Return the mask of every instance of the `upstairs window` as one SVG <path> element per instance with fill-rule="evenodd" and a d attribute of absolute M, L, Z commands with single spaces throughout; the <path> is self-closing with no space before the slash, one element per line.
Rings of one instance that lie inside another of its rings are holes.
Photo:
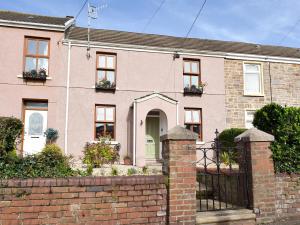
<path fill-rule="evenodd" d="M 102 137 L 106 137 L 108 136 L 113 139 L 115 138 L 115 106 L 100 105 L 96 105 L 95 116 L 95 139 L 101 138 Z"/>
<path fill-rule="evenodd" d="M 186 129 L 190 130 L 198 134 L 199 136 L 199 140 L 201 141 L 203 140 L 202 129 L 202 110 L 200 109 L 185 109 L 185 121 L 184 125 Z"/>
<path fill-rule="evenodd" d="M 50 54 L 49 53 L 49 48 L 50 40 L 41 38 L 26 37 L 25 39 L 24 62 L 24 72 L 33 72 L 33 71 L 38 73 L 42 71 L 45 71 L 47 75 L 48 74 L 48 70 L 49 58 Z"/>
<path fill-rule="evenodd" d="M 261 64 L 255 63 L 244 63 L 244 94 L 247 95 L 263 95 L 263 84 L 262 79 Z"/>
<path fill-rule="evenodd" d="M 190 88 L 193 86 L 198 87 L 200 83 L 200 62 L 199 60 L 185 59 L 184 58 L 183 66 L 184 88 Z"/>
<path fill-rule="evenodd" d="M 99 87 L 103 86 L 104 88 L 107 87 L 114 87 L 116 82 L 116 55 L 112 54 L 102 53 L 98 53 L 97 56 L 96 81 L 96 85 L 100 86 Z"/>

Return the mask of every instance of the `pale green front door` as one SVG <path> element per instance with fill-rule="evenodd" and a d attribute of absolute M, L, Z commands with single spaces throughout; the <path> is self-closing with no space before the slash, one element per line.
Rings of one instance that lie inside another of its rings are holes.
<path fill-rule="evenodd" d="M 159 117 L 147 117 L 146 120 L 146 158 L 151 160 L 152 159 L 158 159 L 159 153 Z"/>

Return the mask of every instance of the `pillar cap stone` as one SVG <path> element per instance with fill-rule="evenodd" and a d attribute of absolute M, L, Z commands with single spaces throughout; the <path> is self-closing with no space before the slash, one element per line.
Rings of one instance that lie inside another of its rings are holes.
<path fill-rule="evenodd" d="M 246 142 L 273 142 L 274 140 L 274 136 L 265 132 L 262 131 L 254 127 L 254 128 L 249 129 L 244 132 L 236 137 L 235 137 L 234 141 L 237 142 L 243 141 Z"/>
<path fill-rule="evenodd" d="M 178 125 L 176 126 L 167 132 L 167 134 L 163 135 L 160 137 L 160 141 L 169 140 L 197 140 L 198 138 L 198 134 L 193 132 Z"/>

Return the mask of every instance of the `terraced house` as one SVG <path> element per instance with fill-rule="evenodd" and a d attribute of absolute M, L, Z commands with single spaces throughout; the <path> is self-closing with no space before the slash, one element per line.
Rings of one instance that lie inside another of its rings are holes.
<path fill-rule="evenodd" d="M 159 137 L 175 125 L 181 125 L 197 133 L 199 137 L 196 144 L 202 145 L 213 140 L 215 129 L 221 131 L 228 127 L 251 127 L 253 112 L 265 104 L 272 101 L 289 105 L 299 105 L 300 71 L 300 54 L 298 49 L 242 43 L 167 36 L 96 29 L 91 29 L 89 41 L 87 28 L 77 27 L 73 18 L 57 18 L 1 11 L 0 16 L 1 59 L 0 76 L 0 115 L 22 118 L 25 126 L 20 151 L 24 154 L 39 151 L 45 142 L 43 132 L 48 127 L 58 129 L 60 136 L 57 143 L 68 153 L 80 157 L 86 142 L 95 141 L 102 137 L 111 136 L 111 144 L 121 143 L 121 156 L 130 155 L 135 165 L 158 164 L 161 158 L 161 145 Z"/>

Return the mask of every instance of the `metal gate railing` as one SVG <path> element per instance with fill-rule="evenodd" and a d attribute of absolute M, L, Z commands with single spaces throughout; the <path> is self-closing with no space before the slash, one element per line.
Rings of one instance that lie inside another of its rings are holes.
<path fill-rule="evenodd" d="M 244 148 L 230 147 L 225 143 L 221 143 L 218 139 L 218 133 L 216 130 L 216 139 L 211 144 L 211 146 L 197 148 L 197 156 L 199 160 L 197 162 L 197 183 L 198 181 L 197 195 L 198 211 L 211 211 L 231 209 L 249 208 L 248 178 L 247 175 L 246 152 Z"/>

